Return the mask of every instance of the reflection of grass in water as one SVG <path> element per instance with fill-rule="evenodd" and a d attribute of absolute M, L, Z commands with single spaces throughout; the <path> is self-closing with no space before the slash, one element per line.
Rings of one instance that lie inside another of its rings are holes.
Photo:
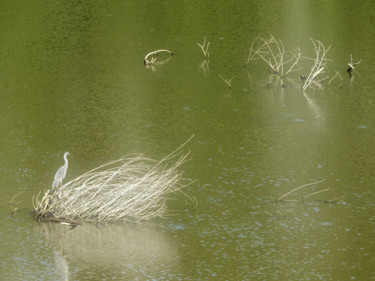
<path fill-rule="evenodd" d="M 138 155 L 130 155 L 104 164 L 55 189 L 53 192 L 47 191 L 41 200 L 37 197 L 34 201 L 34 208 L 36 217 L 41 219 L 64 220 L 108 221 L 123 220 L 144 220 L 156 217 L 164 217 L 167 213 L 166 202 L 169 194 L 178 191 L 184 194 L 180 189 L 190 183 L 186 180 L 181 182 L 181 174 L 177 170 L 186 160 L 187 154 L 183 155 L 180 151 L 176 151 L 159 161 L 154 160 Z M 168 164 L 175 158 L 177 158 L 173 165 Z"/>
<path fill-rule="evenodd" d="M 71 230 L 59 224 L 53 223 L 43 223 L 37 226 L 35 231 L 40 232 L 45 235 L 49 244 L 54 250 L 56 266 L 56 270 L 67 268 L 71 280 L 77 280 L 77 273 L 87 270 L 96 272 L 95 280 L 113 279 L 118 280 L 135 280 L 144 277 L 146 273 L 150 276 L 161 276 L 156 280 L 161 280 L 164 272 L 174 269 L 179 273 L 179 254 L 171 239 L 162 228 L 162 224 L 147 222 L 140 224 L 121 222 L 110 223 L 85 223 Z M 124 270 L 125 270 L 127 278 L 124 279 Z M 108 269 L 103 271 L 103 268 Z"/>

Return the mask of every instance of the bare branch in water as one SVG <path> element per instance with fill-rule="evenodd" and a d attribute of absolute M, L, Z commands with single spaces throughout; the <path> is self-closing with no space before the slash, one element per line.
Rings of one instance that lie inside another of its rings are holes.
<path fill-rule="evenodd" d="M 197 43 L 198 45 L 201 49 L 204 55 L 204 56 L 208 58 L 209 56 L 208 47 L 209 49 L 210 42 L 208 41 L 206 41 L 206 37 L 204 37 L 204 41 L 203 44 Z"/>
<path fill-rule="evenodd" d="M 158 59 L 156 58 L 159 53 L 164 52 L 169 53 L 171 56 L 175 54 L 174 53 L 168 50 L 164 49 L 159 49 L 161 50 L 154 51 L 147 54 L 144 59 L 144 63 L 146 66 L 151 65 Z M 151 56 L 152 56 L 150 61 L 149 59 L 148 61 L 148 57 Z"/>
<path fill-rule="evenodd" d="M 230 90 L 232 88 L 231 84 L 232 80 L 236 77 L 234 75 L 230 80 L 224 79 L 221 75 L 220 73 L 219 76 L 228 86 Z"/>
<path fill-rule="evenodd" d="M 328 191 L 329 190 L 331 189 L 328 188 L 323 190 L 322 190 L 311 193 L 305 196 L 303 196 L 303 198 L 307 198 L 313 196 L 313 195 Z"/>
<path fill-rule="evenodd" d="M 326 67 L 328 59 L 326 57 L 327 52 L 329 51 L 330 47 L 326 48 L 324 46 L 319 40 L 310 39 L 314 46 L 315 58 L 312 60 L 314 60 L 314 64 L 311 68 L 310 72 L 305 81 L 302 88 L 303 92 L 313 83 L 318 83 L 327 78 L 329 77 L 324 77 L 323 79 L 317 80 L 317 77 L 325 72 Z"/>
<path fill-rule="evenodd" d="M 291 53 L 294 59 L 294 62 L 285 74 L 286 75 L 287 75 L 291 72 L 298 71 L 300 70 L 300 68 L 296 69 L 295 68 L 297 65 L 300 59 L 302 54 L 299 47 L 296 49 L 291 51 Z M 288 62 L 292 60 L 291 58 Z"/>
<path fill-rule="evenodd" d="M 337 77 L 339 77 L 342 81 L 343 79 L 341 75 L 340 75 L 338 71 L 336 71 L 335 75 L 332 77 L 328 83 L 329 86 L 333 80 Z"/>
<path fill-rule="evenodd" d="M 347 72 L 348 72 L 351 77 L 352 75 L 353 70 L 354 72 L 355 66 L 355 65 L 360 64 L 362 60 L 357 61 L 357 62 L 353 60 L 352 55 L 351 53 L 350 55 L 350 62 L 348 63 L 349 67 L 347 70 Z"/>
<path fill-rule="evenodd" d="M 326 179 L 325 179 L 311 183 L 302 185 L 302 186 L 297 187 L 281 196 L 277 199 L 277 201 L 281 201 L 281 199 L 282 199 L 288 195 L 302 188 L 316 184 L 326 181 Z"/>
<path fill-rule="evenodd" d="M 22 191 L 20 192 L 19 192 L 12 197 L 8 204 L 12 206 L 13 205 L 15 206 L 21 203 L 22 201 L 23 200 L 19 201 L 14 201 L 16 198 L 17 197 L 24 192 Z"/>

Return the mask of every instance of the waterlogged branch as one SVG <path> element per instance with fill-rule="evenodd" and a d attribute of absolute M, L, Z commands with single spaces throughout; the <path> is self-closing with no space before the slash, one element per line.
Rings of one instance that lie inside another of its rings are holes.
<path fill-rule="evenodd" d="M 351 53 L 350 55 L 350 62 L 348 63 L 349 67 L 347 70 L 347 72 L 348 72 L 351 77 L 352 75 L 353 70 L 354 72 L 355 66 L 355 65 L 360 64 L 362 60 L 357 61 L 357 62 L 353 60 L 352 55 Z"/>
<path fill-rule="evenodd" d="M 209 56 L 208 47 L 209 49 L 210 42 L 208 41 L 206 41 L 206 37 L 204 37 L 204 41 L 203 44 L 197 43 L 198 45 L 201 49 L 204 55 L 204 56 L 208 58 Z"/>
<path fill-rule="evenodd" d="M 312 183 L 306 184 L 303 185 L 295 188 L 281 196 L 277 199 L 277 202 L 281 201 L 281 199 L 282 199 L 288 195 L 292 193 L 297 191 L 298 190 L 303 188 L 309 186 L 320 183 L 326 181 L 326 179 L 322 179 L 324 180 L 317 181 Z"/>
<path fill-rule="evenodd" d="M 144 59 L 144 63 L 147 67 L 147 65 L 152 65 L 157 59 L 157 55 L 160 53 L 165 52 L 170 54 L 171 56 L 175 54 L 174 53 L 168 50 L 164 49 L 159 49 L 161 50 L 154 51 L 147 54 Z M 150 61 L 149 59 L 148 61 L 148 57 L 149 57 L 152 56 Z"/>
<path fill-rule="evenodd" d="M 325 192 L 331 190 L 328 188 L 323 190 L 322 190 L 311 193 L 305 196 L 303 196 L 303 198 L 307 198 L 320 193 Z"/>
<path fill-rule="evenodd" d="M 286 75 L 287 75 L 291 72 L 297 71 L 301 69 L 300 68 L 296 69 L 295 68 L 297 65 L 302 55 L 302 54 L 299 47 L 296 49 L 291 51 L 293 58 L 290 59 L 287 63 L 290 61 L 292 61 L 294 58 L 294 62 L 285 74 Z"/>
<path fill-rule="evenodd" d="M 299 47 L 295 50 L 288 52 L 286 51 L 283 43 L 280 39 L 278 40 L 272 36 L 267 40 L 259 36 L 252 42 L 249 53 L 246 63 L 248 63 L 251 61 L 261 59 L 272 69 L 275 74 L 282 76 L 284 75 L 284 68 L 287 64 L 291 64 L 285 74 L 286 75 L 293 71 L 297 71 L 295 69 L 301 57 L 301 53 Z M 291 56 L 290 58 L 286 58 L 289 56 L 289 52 Z"/>
<path fill-rule="evenodd" d="M 332 77 L 328 83 L 329 86 L 333 80 L 337 77 L 339 77 L 341 80 L 342 82 L 343 79 L 341 75 L 340 75 L 338 71 L 336 71 L 335 75 Z"/>
<path fill-rule="evenodd" d="M 314 63 L 314 65 L 312 66 L 309 74 L 305 80 L 303 87 L 302 87 L 304 92 L 313 82 L 316 83 L 320 82 L 329 77 L 325 77 L 319 80 L 318 81 L 317 77 L 325 72 L 326 67 L 328 59 L 326 57 L 327 52 L 329 51 L 330 47 L 326 48 L 324 46 L 319 40 L 310 39 L 314 46 L 315 58 L 313 59 Z"/>
<path fill-rule="evenodd" d="M 229 80 L 223 78 L 221 74 L 219 74 L 219 77 L 228 85 L 229 89 L 233 89 L 232 88 L 231 84 L 232 80 L 236 77 L 234 76 Z"/>
<path fill-rule="evenodd" d="M 251 45 L 249 55 L 247 61 L 248 64 L 251 61 L 261 59 L 267 64 L 268 64 L 273 71 L 276 72 L 278 71 L 277 64 L 275 61 L 276 59 L 272 51 L 270 44 L 274 39 L 271 35 L 271 38 L 267 41 L 259 36 L 255 38 Z M 256 43 L 257 47 L 253 48 Z"/>

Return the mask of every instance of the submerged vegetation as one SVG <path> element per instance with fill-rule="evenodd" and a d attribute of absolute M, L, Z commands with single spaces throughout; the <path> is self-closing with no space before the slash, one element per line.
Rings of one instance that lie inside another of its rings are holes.
<path fill-rule="evenodd" d="M 47 190 L 42 196 L 38 195 L 33 201 L 35 218 L 43 220 L 60 221 L 115 221 L 119 220 L 140 221 L 168 215 L 167 204 L 168 196 L 172 193 L 179 192 L 191 199 L 181 189 L 192 182 L 184 178 L 178 169 L 186 160 L 188 154 L 183 154 L 179 149 L 159 161 L 153 160 L 140 155 L 131 155 L 122 157 L 117 160 L 106 163 L 52 190 Z"/>
<path fill-rule="evenodd" d="M 251 43 L 248 54 L 245 60 L 245 65 L 259 61 L 263 62 L 271 71 L 268 79 L 267 88 L 274 86 L 284 88 L 299 85 L 304 94 L 309 89 L 323 89 L 323 81 L 327 80 L 326 85 L 330 86 L 335 79 L 343 80 L 342 76 L 338 71 L 334 71 L 333 74 L 328 73 L 328 62 L 331 61 L 327 56 L 332 45 L 327 46 L 317 39 L 310 38 L 312 45 L 313 55 L 309 56 L 304 56 L 299 46 L 290 50 L 286 49 L 282 40 L 270 35 L 268 39 L 258 35 Z M 157 57 L 159 53 L 166 53 L 173 55 L 171 51 L 164 49 L 148 53 L 144 59 L 144 64 L 152 69 L 169 61 L 170 55 L 166 60 L 157 61 Z M 203 43 L 196 42 L 205 58 L 199 66 L 202 69 L 205 77 L 209 70 L 209 60 L 210 56 L 209 49 L 211 42 L 204 36 Z M 352 55 L 350 56 L 349 68 L 346 70 L 349 75 L 349 82 L 353 82 L 355 66 L 362 62 L 353 60 Z M 225 79 L 220 73 L 219 76 L 226 84 L 231 91 L 232 87 L 232 81 L 237 75 L 233 75 L 231 79 Z"/>

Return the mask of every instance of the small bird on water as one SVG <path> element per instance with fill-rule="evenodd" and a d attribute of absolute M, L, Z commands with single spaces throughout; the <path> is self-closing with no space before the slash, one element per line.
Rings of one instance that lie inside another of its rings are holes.
<path fill-rule="evenodd" d="M 54 177 L 54 182 L 53 180 L 52 188 L 58 187 L 58 186 L 62 184 L 62 180 L 65 178 L 68 166 L 68 163 L 67 156 L 71 154 L 69 152 L 65 152 L 64 154 L 64 158 L 65 164 L 58 169 Z"/>

